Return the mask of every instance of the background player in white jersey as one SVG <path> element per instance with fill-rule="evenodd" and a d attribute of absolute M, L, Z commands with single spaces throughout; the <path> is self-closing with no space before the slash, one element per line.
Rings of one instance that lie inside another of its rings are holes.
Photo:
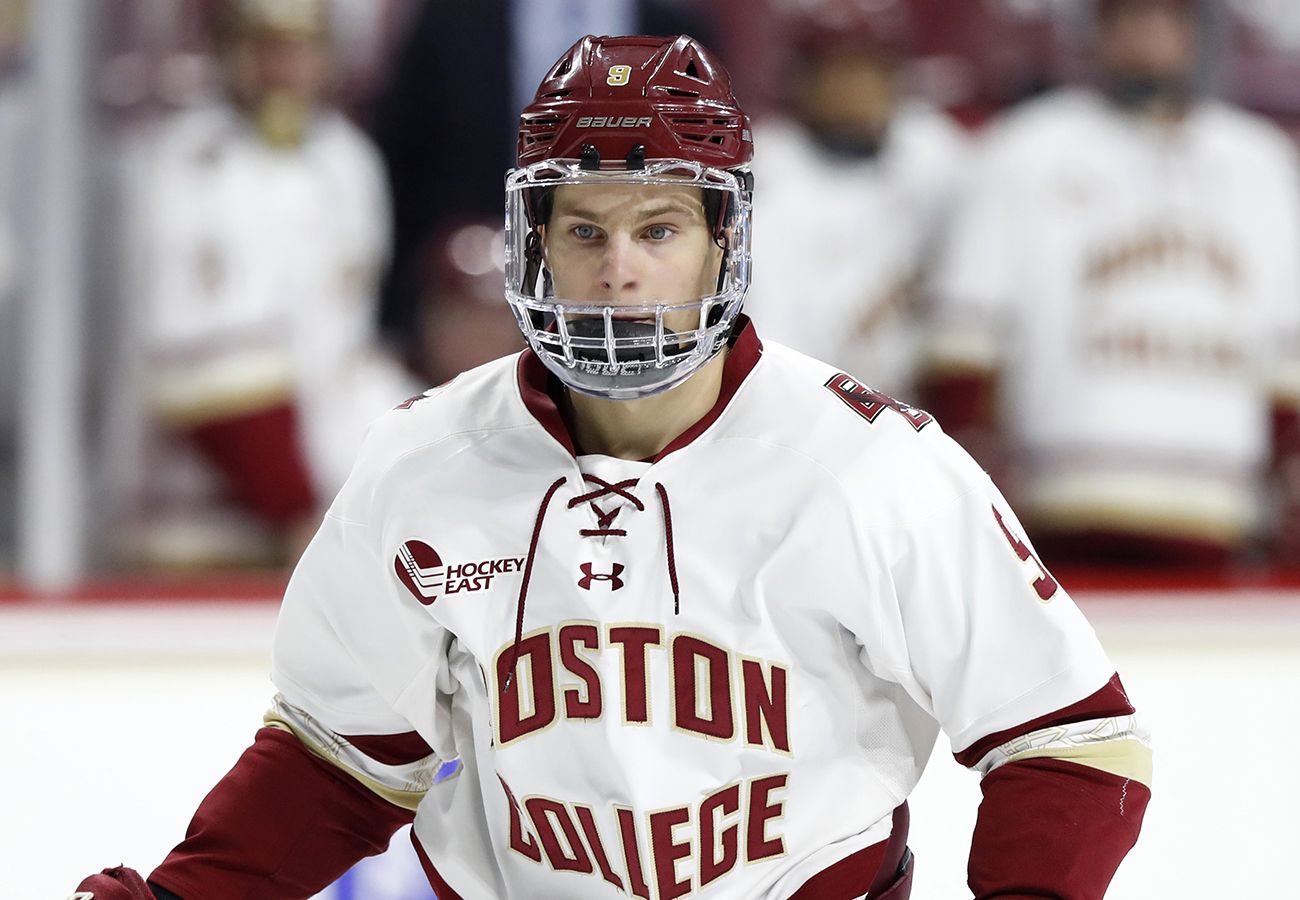
<path fill-rule="evenodd" d="M 1259 118 L 1195 93 L 1200 4 L 1189 0 L 1101 0 L 1097 15 L 1097 86 L 1063 89 L 1026 105 L 990 127 L 970 194 L 957 215 L 939 277 L 943 327 L 935 354 L 938 393 L 926 403 L 953 430 L 969 424 L 983 403 L 1011 445 L 1001 464 L 1019 476 L 1010 486 L 1049 559 L 1191 562 L 1224 561 L 1239 553 L 1260 526 L 1262 476 L 1270 461 L 1270 403 L 1275 404 L 1278 438 L 1295 419 L 1297 331 L 1300 321 L 1300 184 L 1293 145 L 1281 131 Z M 997 454 L 981 460 L 999 466 Z"/>
<path fill-rule="evenodd" d="M 239 505 L 288 536 L 296 556 L 310 531 L 295 541 L 292 536 L 303 523 L 313 528 L 320 510 L 346 479 L 366 423 L 415 389 L 377 344 L 375 320 L 378 279 L 388 254 L 388 197 L 378 155 L 366 137 L 329 104 L 332 64 L 330 17 L 327 0 L 222 0 L 215 19 L 227 95 L 218 103 L 176 114 L 140 150 L 130 196 L 136 232 L 131 240 L 128 289 L 147 361 L 134 388 L 149 395 L 155 419 L 196 447 Z M 182 516 L 193 518 L 191 488 L 185 487 Z M 166 532 L 177 523 L 164 518 Z"/>
<path fill-rule="evenodd" d="M 896 396 L 911 396 L 921 336 L 923 284 L 936 234 L 954 194 L 965 161 L 966 139 L 959 126 L 940 110 L 908 93 L 906 65 L 912 42 L 909 8 L 900 0 L 867 4 L 854 0 L 825 0 L 798 5 L 779 20 L 792 45 L 788 89 L 780 112 L 756 120 L 754 174 L 763 187 L 762 215 L 756 221 L 754 247 L 764 270 L 751 289 L 746 308 L 763 335 L 847 370 L 870 373 L 872 385 Z"/>
<path fill-rule="evenodd" d="M 942 726 L 962 763 L 982 773 L 984 794 L 970 854 L 974 895 L 1099 898 L 1137 835 L 1149 795 L 1150 755 L 1118 676 L 1076 606 L 1041 565 L 999 491 L 929 416 L 793 350 L 763 344 L 741 309 L 750 274 L 750 126 L 717 59 L 690 37 L 585 38 L 553 66 L 521 118 L 517 169 L 507 179 L 507 296 L 529 346 L 406 402 L 374 425 L 354 471 L 294 573 L 278 624 L 272 676 L 280 691 L 254 744 L 203 802 L 185 839 L 144 884 L 132 870 L 112 869 L 82 886 L 104 898 L 308 897 L 414 817 L 413 841 L 439 898 L 907 898 L 912 878 L 906 803 Z M 460 775 L 432 785 L 433 772 L 450 758 L 462 763 Z"/>

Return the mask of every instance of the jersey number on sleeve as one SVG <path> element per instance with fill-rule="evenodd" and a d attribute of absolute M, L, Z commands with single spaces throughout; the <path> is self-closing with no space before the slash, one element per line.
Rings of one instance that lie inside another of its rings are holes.
<path fill-rule="evenodd" d="M 904 417 L 916 431 L 920 431 L 934 419 L 927 411 L 916 408 L 860 384 L 844 373 L 837 373 L 824 386 L 830 390 L 855 412 L 867 421 L 873 424 L 885 409 L 890 409 Z"/>
<path fill-rule="evenodd" d="M 1026 544 L 1009 529 L 996 506 L 992 506 L 992 512 L 999 526 L 1018 557 L 1023 562 L 1032 560 L 1040 574 L 1032 583 L 1039 598 L 1045 603 L 1050 601 L 1060 587 L 1041 562 L 1032 552 Z"/>

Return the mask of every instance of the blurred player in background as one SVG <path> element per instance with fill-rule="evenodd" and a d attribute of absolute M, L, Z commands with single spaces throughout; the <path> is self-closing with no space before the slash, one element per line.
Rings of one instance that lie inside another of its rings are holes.
<path fill-rule="evenodd" d="M 278 694 L 254 745 L 204 800 L 184 840 L 145 883 L 130 869 L 115 868 L 82 883 L 97 899 L 307 897 L 409 822 L 427 875 L 441 899 L 718 897 L 907 900 L 913 875 L 906 800 L 944 727 L 961 762 L 984 776 L 968 876 L 976 897 L 1036 896 L 1099 900 L 1140 829 L 1150 781 L 1150 754 L 1115 670 L 1072 600 L 1039 563 L 998 489 L 926 413 L 874 392 L 832 367 L 777 344 L 765 347 L 741 310 L 750 278 L 751 128 L 717 59 L 690 37 L 585 37 L 553 65 L 519 120 L 518 166 L 507 177 L 506 297 L 529 346 L 410 399 L 374 425 L 352 475 L 299 564 L 282 603 L 272 667 Z M 461 774 L 433 785 L 440 763 L 456 758 Z"/>
<path fill-rule="evenodd" d="M 25 50 L 28 15 L 26 0 L 0 0 L 0 509 L 6 510 L 0 520 L 0 572 L 8 561 L 18 523 L 11 518 L 17 507 L 15 476 L 22 364 L 23 296 L 27 275 L 26 235 L 30 230 L 23 227 L 32 214 L 30 190 L 26 190 L 34 149 L 31 144 L 34 111 L 25 62 Z"/>
<path fill-rule="evenodd" d="M 376 341 L 377 284 L 389 247 L 388 199 L 378 155 L 365 137 L 329 105 L 332 62 L 328 3 L 323 0 L 226 0 L 217 7 L 217 41 L 227 92 L 224 102 L 178 114 L 165 124 L 141 160 L 132 199 L 134 223 L 130 296 L 137 306 L 149 363 L 144 378 L 157 420 L 197 449 L 235 501 L 286 540 L 292 554 L 346 476 L 367 422 L 414 390 Z"/>
<path fill-rule="evenodd" d="M 1015 474 L 1010 486 L 1048 559 L 1129 563 L 1222 563 L 1240 554 L 1261 527 L 1262 479 L 1274 456 L 1287 450 L 1296 397 L 1296 335 L 1300 317 L 1300 193 L 1295 150 L 1285 134 L 1264 120 L 1198 94 L 1195 79 L 1207 5 L 1193 0 L 1097 0 L 1095 87 L 1064 89 L 1019 108 L 989 129 L 972 190 L 956 219 L 938 287 L 943 306 L 927 405 L 958 433 L 996 425 L 1010 445 L 981 458 L 990 468 Z"/>
<path fill-rule="evenodd" d="M 901 0 L 790 0 L 793 7 L 782 16 L 783 33 L 792 36 L 793 70 L 783 115 L 757 121 L 755 175 L 764 187 L 764 204 L 755 228 L 755 247 L 763 268 L 746 306 L 765 336 L 869 378 L 873 386 L 896 396 L 910 396 L 918 353 L 922 286 L 935 236 L 952 199 L 965 157 L 965 138 L 959 126 L 938 109 L 907 95 L 905 68 L 912 41 L 909 7 Z"/>

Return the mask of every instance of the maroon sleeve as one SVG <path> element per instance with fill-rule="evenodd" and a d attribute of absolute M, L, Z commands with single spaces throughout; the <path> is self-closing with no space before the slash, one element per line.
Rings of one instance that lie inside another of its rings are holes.
<path fill-rule="evenodd" d="M 1136 841 L 1151 791 L 1139 782 L 1061 759 L 1036 758 L 1009 762 L 993 770 L 982 781 L 983 796 L 973 836 L 968 870 L 969 884 L 976 900 L 1021 900 L 1051 898 L 1058 900 L 1101 900 L 1121 861 Z M 1117 675 L 1107 685 L 1086 699 L 1018 727 L 989 736 L 955 755 L 965 766 L 975 765 L 988 751 L 1017 736 L 1049 726 L 1134 713 Z"/>
<path fill-rule="evenodd" d="M 1027 898 L 1057 898 L 1061 900 L 1101 900 L 1121 861 L 1136 841 L 1151 792 L 1141 783 L 1063 760 L 1043 758 L 1011 762 L 990 773 L 982 782 L 983 796 L 971 848 L 967 881 L 977 900 Z"/>
<path fill-rule="evenodd" d="M 234 897 L 310 897 L 332 883 L 360 858 L 384 851 L 394 831 L 413 820 L 413 813 L 385 801 L 336 768 L 310 754 L 293 734 L 270 727 L 259 729 L 255 742 L 200 804 L 184 839 L 147 880 L 188 900 L 227 900 Z"/>
<path fill-rule="evenodd" d="M 1300 409 L 1283 398 L 1275 398 L 1272 413 L 1272 440 L 1271 471 L 1278 509 L 1275 533 L 1269 536 L 1276 563 L 1293 566 L 1300 564 Z"/>
<path fill-rule="evenodd" d="M 934 371 L 922 374 L 918 389 L 921 405 L 938 419 L 947 433 L 955 435 L 978 430 L 992 429 L 996 424 L 996 408 L 997 376 L 992 371 L 972 370 Z"/>
<path fill-rule="evenodd" d="M 1012 496 L 1018 471 L 1013 454 L 1014 448 L 1008 441 L 997 413 L 997 400 L 999 389 L 999 375 L 993 371 L 964 369 L 955 371 L 939 370 L 923 373 L 917 390 L 921 406 L 938 420 L 944 431 L 961 445 L 990 475 L 1008 496 Z"/>
<path fill-rule="evenodd" d="M 1300 455 L 1300 408 L 1279 398 L 1274 401 L 1271 411 L 1271 452 L 1272 464 L 1274 468 L 1280 467 L 1285 461 Z"/>
<path fill-rule="evenodd" d="M 285 526 L 315 512 L 316 498 L 299 437 L 297 411 L 294 405 L 286 403 L 227 418 L 201 422 L 188 428 L 187 433 L 204 457 L 224 475 L 236 499 L 245 507 L 272 525 Z"/>

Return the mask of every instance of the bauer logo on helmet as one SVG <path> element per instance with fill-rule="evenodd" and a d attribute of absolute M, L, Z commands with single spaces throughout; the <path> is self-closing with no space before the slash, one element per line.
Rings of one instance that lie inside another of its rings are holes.
<path fill-rule="evenodd" d="M 649 127 L 652 121 L 650 117 L 618 116 L 584 116 L 579 118 L 576 124 L 576 128 L 632 128 Z"/>

